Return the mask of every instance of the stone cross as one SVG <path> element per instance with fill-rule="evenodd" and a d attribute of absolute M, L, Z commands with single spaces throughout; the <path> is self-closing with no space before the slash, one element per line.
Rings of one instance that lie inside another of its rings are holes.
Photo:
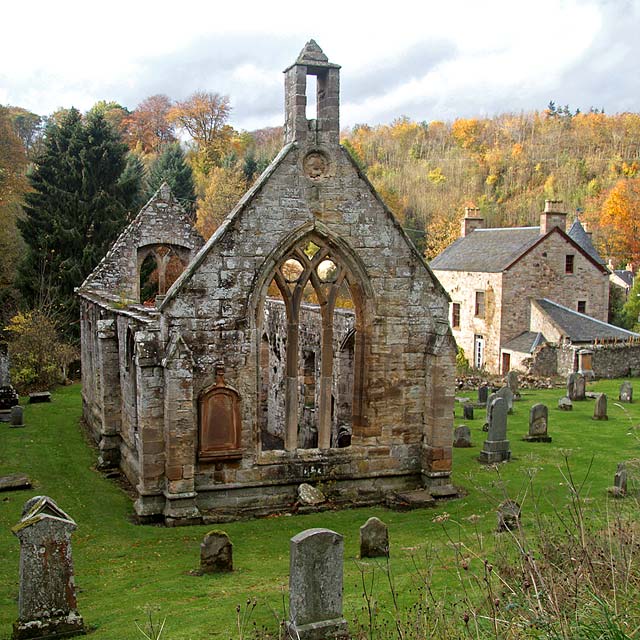
<path fill-rule="evenodd" d="M 326 638 L 346 640 L 349 636 L 347 624 L 343 616 L 342 606 L 343 592 L 343 536 L 328 529 L 316 528 L 306 530 L 293 537 L 290 542 L 289 614 L 290 619 L 287 625 L 288 638 L 299 640 L 317 640 Z"/>
<path fill-rule="evenodd" d="M 494 463 L 509 460 L 511 456 L 511 452 L 509 442 L 506 438 L 507 428 L 507 404 L 504 398 L 500 397 L 496 397 L 492 402 L 489 413 L 489 423 L 487 440 L 485 441 L 479 458 L 480 462 L 487 463 Z"/>
<path fill-rule="evenodd" d="M 233 546 L 227 534 L 222 531 L 212 531 L 206 534 L 200 546 L 201 551 L 200 558 L 200 566 L 202 573 L 216 573 L 229 572 L 233 571 L 232 548 Z"/>
<path fill-rule="evenodd" d="M 522 439 L 524 440 L 534 442 L 551 442 L 552 438 L 548 436 L 547 430 L 548 426 L 548 409 L 546 405 L 542 404 L 535 404 L 530 408 L 529 423 L 529 434 Z"/>
<path fill-rule="evenodd" d="M 489 388 L 487 384 L 482 384 L 478 389 L 478 402 L 481 403 L 485 404 L 487 402 L 489 394 Z"/>
<path fill-rule="evenodd" d="M 633 390 L 631 383 L 626 381 L 621 384 L 619 394 L 619 398 L 620 402 L 630 403 L 632 402 Z"/>
<path fill-rule="evenodd" d="M 469 427 L 465 425 L 459 425 L 454 431 L 454 436 L 453 447 L 460 448 L 467 448 L 472 446 L 471 439 L 471 433 Z"/>
<path fill-rule="evenodd" d="M 514 398 L 520 398 L 519 387 L 519 378 L 517 372 L 512 370 L 506 374 L 505 379 L 505 383 L 508 388 L 512 391 Z"/>
<path fill-rule="evenodd" d="M 521 506 L 518 503 L 512 500 L 507 500 L 499 505 L 497 513 L 498 525 L 497 532 L 507 531 L 512 531 L 520 527 Z"/>
<path fill-rule="evenodd" d="M 594 410 L 593 420 L 608 420 L 607 409 L 607 396 L 603 393 L 599 393 L 596 398 Z"/>
<path fill-rule="evenodd" d="M 469 402 L 465 402 L 463 405 L 463 418 L 466 420 L 473 420 L 474 418 L 474 409 L 473 405 Z"/>
<path fill-rule="evenodd" d="M 389 538 L 387 526 L 381 520 L 376 517 L 370 517 L 365 524 L 360 527 L 360 558 L 389 557 Z"/>
<path fill-rule="evenodd" d="M 507 410 L 509 414 L 513 413 L 514 394 L 512 390 L 508 387 L 502 387 L 496 392 L 496 396 L 504 398 L 507 404 Z"/>
<path fill-rule="evenodd" d="M 50 497 L 36 496 L 25 503 L 22 519 L 11 531 L 20 539 L 19 618 L 14 624 L 13 638 L 19 640 L 34 638 L 65 637 L 84 633 L 83 619 L 77 611 L 72 554 L 70 538 L 77 525 Z"/>

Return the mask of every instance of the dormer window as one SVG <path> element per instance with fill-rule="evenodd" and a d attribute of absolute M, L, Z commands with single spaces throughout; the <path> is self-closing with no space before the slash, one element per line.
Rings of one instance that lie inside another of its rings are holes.
<path fill-rule="evenodd" d="M 574 272 L 574 260 L 575 256 L 572 254 L 567 254 L 565 257 L 565 273 L 568 274 L 573 274 Z"/>

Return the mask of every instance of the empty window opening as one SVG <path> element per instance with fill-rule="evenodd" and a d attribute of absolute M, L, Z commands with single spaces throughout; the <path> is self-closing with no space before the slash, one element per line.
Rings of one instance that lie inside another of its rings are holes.
<path fill-rule="evenodd" d="M 307 75 L 306 80 L 307 84 L 306 91 L 307 104 L 306 105 L 306 116 L 307 120 L 313 120 L 317 119 L 317 79 L 315 75 Z"/>
<path fill-rule="evenodd" d="M 158 294 L 159 290 L 158 271 L 158 267 L 155 255 L 151 253 L 144 260 L 140 269 L 140 302 L 146 306 L 155 306 L 155 298 Z"/>
<path fill-rule="evenodd" d="M 579 313 L 586 314 L 586 300 L 579 300 L 577 303 L 577 310 Z"/>
<path fill-rule="evenodd" d="M 352 290 L 354 284 L 350 274 L 340 260 L 320 240 L 302 242 L 279 261 L 268 289 L 262 312 L 262 340 L 260 350 L 260 429 L 262 450 L 284 449 L 291 450 L 350 446 L 355 414 L 361 415 L 362 400 L 354 396 L 362 394 L 361 369 L 356 358 L 362 351 L 361 338 L 355 328 L 359 317 Z"/>

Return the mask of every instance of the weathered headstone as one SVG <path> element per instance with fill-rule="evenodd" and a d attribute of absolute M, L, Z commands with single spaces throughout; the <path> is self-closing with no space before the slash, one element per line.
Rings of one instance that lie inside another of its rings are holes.
<path fill-rule="evenodd" d="M 474 408 L 472 404 L 467 402 L 463 404 L 463 418 L 466 420 L 473 420 L 474 418 Z"/>
<path fill-rule="evenodd" d="M 558 400 L 558 407 L 560 410 L 567 411 L 571 411 L 573 408 L 573 404 L 571 400 L 567 397 L 563 397 Z"/>
<path fill-rule="evenodd" d="M 11 415 L 10 426 L 15 428 L 20 427 L 24 427 L 23 412 L 23 407 L 19 405 L 16 405 L 11 408 Z"/>
<path fill-rule="evenodd" d="M 304 531 L 291 538 L 290 545 L 289 611 L 290 619 L 287 625 L 288 638 L 299 640 L 348 639 L 348 627 L 343 615 L 343 536 L 328 529 L 315 528 Z"/>
<path fill-rule="evenodd" d="M 585 399 L 586 385 L 585 377 L 581 374 L 575 372 L 570 374 L 567 379 L 567 397 L 573 401 L 580 401 Z"/>
<path fill-rule="evenodd" d="M 595 401 L 593 419 L 596 420 L 608 420 L 607 409 L 607 396 L 603 393 L 599 393 Z"/>
<path fill-rule="evenodd" d="M 521 508 L 519 504 L 512 500 L 508 499 L 500 504 L 498 508 L 497 515 L 498 525 L 497 530 L 498 532 L 507 531 L 512 531 L 518 529 L 520 525 Z"/>
<path fill-rule="evenodd" d="M 320 489 L 306 483 L 304 483 L 298 486 L 298 497 L 301 504 L 314 506 L 322 503 L 326 501 L 326 498 Z"/>
<path fill-rule="evenodd" d="M 510 415 L 513 411 L 514 395 L 512 391 L 509 387 L 502 387 L 496 392 L 496 396 L 505 399 L 507 406 L 507 410 Z"/>
<path fill-rule="evenodd" d="M 489 392 L 489 386 L 486 384 L 482 384 L 478 389 L 478 403 L 486 404 L 488 400 Z"/>
<path fill-rule="evenodd" d="M 203 573 L 220 573 L 233 571 L 232 544 L 227 534 L 222 531 L 212 531 L 206 534 L 200 546 L 200 568 Z"/>
<path fill-rule="evenodd" d="M 9 365 L 8 344 L 5 342 L 0 342 L 0 388 L 11 384 L 11 381 L 9 371 Z"/>
<path fill-rule="evenodd" d="M 0 491 L 10 491 L 30 488 L 31 484 L 30 479 L 25 474 L 17 473 L 0 477 Z"/>
<path fill-rule="evenodd" d="M 617 465 L 617 470 L 614 477 L 614 485 L 610 492 L 614 497 L 624 497 L 627 493 L 627 488 L 628 476 L 625 462 L 622 462 Z"/>
<path fill-rule="evenodd" d="M 496 397 L 492 402 L 489 412 L 488 433 L 487 439 L 484 443 L 479 459 L 482 463 L 492 463 L 505 461 L 510 459 L 511 453 L 509 442 L 506 438 L 507 428 L 507 405 L 505 399 L 501 397 Z"/>
<path fill-rule="evenodd" d="M 21 521 L 11 530 L 19 538 L 21 547 L 20 555 L 19 618 L 14 624 L 13 635 L 14 640 L 24 640 L 32 638 L 45 638 L 66 637 L 84 633 L 83 619 L 77 611 L 71 543 L 70 537 L 78 525 L 47 496 L 38 496 L 26 502 Z"/>
<path fill-rule="evenodd" d="M 389 541 L 388 528 L 382 521 L 375 517 L 370 517 L 365 524 L 360 527 L 360 558 L 389 557 Z"/>
<path fill-rule="evenodd" d="M 519 378 L 517 372 L 511 369 L 505 376 L 505 384 L 512 392 L 514 399 L 520 399 L 519 384 Z"/>
<path fill-rule="evenodd" d="M 548 424 L 548 409 L 546 405 L 542 404 L 536 404 L 531 407 L 529 417 L 529 430 L 528 435 L 523 438 L 523 440 L 534 442 L 551 442 L 552 438 L 547 434 Z"/>
<path fill-rule="evenodd" d="M 465 425 L 461 425 L 454 429 L 454 434 L 453 447 L 460 448 L 468 448 L 472 446 L 471 439 L 471 433 L 469 427 Z"/>
<path fill-rule="evenodd" d="M 633 388 L 630 382 L 626 381 L 621 384 L 619 394 L 619 398 L 620 402 L 631 403 L 633 394 Z"/>
<path fill-rule="evenodd" d="M 493 392 L 488 395 L 486 404 L 487 416 L 487 423 L 488 421 L 488 415 L 489 413 L 490 407 L 493 401 L 497 396 L 498 395 L 494 392 Z"/>

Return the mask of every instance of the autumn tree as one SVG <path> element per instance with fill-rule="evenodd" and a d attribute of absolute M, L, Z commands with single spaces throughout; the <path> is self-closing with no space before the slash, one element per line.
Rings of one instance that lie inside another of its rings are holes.
<path fill-rule="evenodd" d="M 19 283 L 26 300 L 36 308 L 48 307 L 61 322 L 67 336 L 77 338 L 78 308 L 74 290 L 96 265 L 126 224 L 137 190 L 134 184 L 121 182 L 126 163 L 127 148 L 100 112 L 93 112 L 84 119 L 76 109 L 70 109 L 60 118 L 59 124 L 52 122 L 47 127 L 42 150 L 29 177 L 31 189 L 25 197 L 25 217 L 18 222 L 28 248 L 20 267 Z"/>
<path fill-rule="evenodd" d="M 139 146 L 143 153 L 160 153 L 165 146 L 176 141 L 174 126 L 168 117 L 172 107 L 172 103 L 169 97 L 163 94 L 156 94 L 145 99 L 138 105 L 134 111 L 127 116 L 123 123 L 125 140 L 132 150 Z"/>
<path fill-rule="evenodd" d="M 219 166 L 234 132 L 233 128 L 227 123 L 231 110 L 229 97 L 214 93 L 197 91 L 185 100 L 175 104 L 168 114 L 168 120 L 190 136 L 193 141 L 197 151 L 197 163 L 201 171 L 206 174 L 214 166 Z"/>
<path fill-rule="evenodd" d="M 151 197 L 164 181 L 168 183 L 174 195 L 178 199 L 185 209 L 190 212 L 195 210 L 195 189 L 192 169 L 186 162 L 184 153 L 179 143 L 174 143 L 165 147 L 163 152 L 150 166 L 147 184 L 147 198 Z"/>
<path fill-rule="evenodd" d="M 42 129 L 45 119 L 38 115 L 20 107 L 9 107 L 7 108 L 15 133 L 20 138 L 25 152 L 29 158 L 42 135 Z"/>
<path fill-rule="evenodd" d="M 206 240 L 210 237 L 228 214 L 235 206 L 246 190 L 246 182 L 242 170 L 236 167 L 228 168 L 214 167 L 208 177 L 202 199 L 198 202 L 197 221 L 196 226 Z"/>

